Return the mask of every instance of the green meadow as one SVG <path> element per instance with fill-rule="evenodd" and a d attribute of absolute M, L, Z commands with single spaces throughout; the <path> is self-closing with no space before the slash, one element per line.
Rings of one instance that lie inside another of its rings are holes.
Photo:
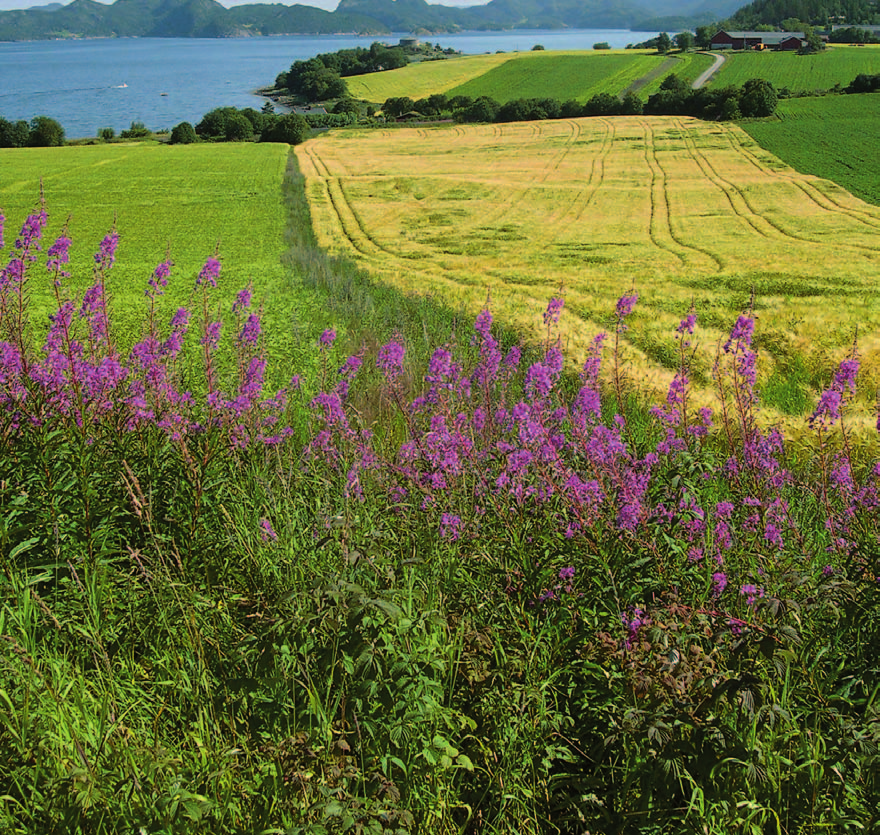
<path fill-rule="evenodd" d="M 503 103 L 512 99 L 550 97 L 563 101 L 573 99 L 584 102 L 598 93 L 620 94 L 647 76 L 651 81 L 639 92 L 643 95 L 656 91 L 665 74 L 673 73 L 691 81 L 712 61 L 707 56 L 694 54 L 667 56 L 641 51 L 602 50 L 591 52 L 551 52 L 545 51 L 477 56 L 413 64 L 402 69 L 345 79 L 352 97 L 380 103 L 391 97 L 409 96 L 415 100 L 436 93 L 476 97 L 487 96 Z"/>
<path fill-rule="evenodd" d="M 84 289 L 97 245 L 114 225 L 121 239 L 110 285 L 120 338 L 125 345 L 137 337 L 144 306 L 144 290 L 154 268 L 169 253 L 175 265 L 166 295 L 160 302 L 160 309 L 168 313 L 189 299 L 201 264 L 217 250 L 222 264 L 219 301 L 228 309 L 236 292 L 252 282 L 256 297 L 267 299 L 264 326 L 272 332 L 272 351 L 280 357 L 293 355 L 296 329 L 292 311 L 299 311 L 305 323 L 316 313 L 314 301 L 288 281 L 282 262 L 288 213 L 281 188 L 290 153 L 287 145 L 222 144 L 177 146 L 139 143 L 3 151 L 0 155 L 0 205 L 7 216 L 7 239 L 14 233 L 13 224 L 38 204 L 41 187 L 50 218 L 46 238 L 53 241 L 66 224 L 74 244 L 70 254 L 74 288 Z M 54 302 L 50 281 L 35 281 L 31 292 L 34 307 L 42 316 Z"/>
<path fill-rule="evenodd" d="M 880 46 L 831 46 L 823 52 L 801 56 L 795 52 L 751 51 L 727 54 L 725 63 L 711 79 L 709 86 L 720 87 L 731 85 L 739 86 L 751 78 L 762 78 L 768 80 L 778 89 L 786 88 L 794 93 L 829 90 L 836 85 L 846 86 L 859 73 L 873 74 L 880 73 Z"/>
<path fill-rule="evenodd" d="M 877 152 L 877 127 L 880 122 L 880 95 L 874 94 L 844 95 L 781 100 L 773 119 L 744 121 L 741 127 L 761 145 L 799 171 L 834 181 L 864 200 L 880 206 L 880 156 Z"/>

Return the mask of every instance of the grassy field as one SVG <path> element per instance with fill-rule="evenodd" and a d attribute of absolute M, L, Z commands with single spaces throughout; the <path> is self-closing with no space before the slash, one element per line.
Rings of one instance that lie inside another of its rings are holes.
<path fill-rule="evenodd" d="M 380 103 L 391 97 L 408 96 L 417 99 L 436 93 L 444 93 L 474 78 L 480 77 L 494 68 L 518 57 L 518 54 L 508 53 L 466 56 L 438 61 L 414 63 L 399 69 L 345 78 L 350 95 L 356 98 Z"/>
<path fill-rule="evenodd" d="M 665 337 L 693 301 L 705 327 L 697 367 L 707 379 L 717 342 L 727 324 L 756 292 L 765 374 L 799 359 L 818 382 L 851 340 L 857 322 L 865 365 L 876 376 L 880 363 L 876 288 L 880 272 L 880 210 L 859 201 L 833 183 L 798 173 L 761 148 L 740 128 L 681 118 L 624 118 L 325 135 L 298 147 L 320 243 L 350 254 L 375 274 L 407 291 L 429 292 L 479 308 L 491 294 L 493 310 L 504 320 L 531 327 L 549 296 L 562 285 L 567 301 L 564 328 L 575 357 L 581 354 L 622 290 L 634 286 L 641 295 L 639 335 L 633 339 L 640 376 L 663 385 L 669 376 L 662 369 L 675 364 Z"/>
<path fill-rule="evenodd" d="M 800 55 L 789 52 L 739 52 L 727 55 L 727 60 L 710 82 L 710 87 L 721 87 L 729 85 L 741 85 L 750 78 L 760 77 L 771 81 L 777 89 L 787 88 L 793 92 L 810 92 L 816 90 L 827 90 L 838 84 L 845 86 L 859 73 L 880 74 L 880 47 L 833 46 L 820 53 L 809 55 Z"/>
<path fill-rule="evenodd" d="M 281 263 L 287 214 L 282 197 L 281 185 L 289 154 L 288 145 L 221 144 L 173 146 L 131 144 L 0 151 L 0 207 L 8 218 L 6 235 L 9 240 L 29 210 L 38 202 L 41 181 L 50 218 L 46 238 L 52 242 L 69 216 L 73 283 L 88 281 L 94 250 L 115 221 L 120 241 L 110 287 L 123 341 L 134 337 L 135 323 L 140 321 L 146 282 L 168 248 L 176 265 L 163 303 L 169 311 L 186 302 L 200 267 L 218 244 L 223 265 L 217 298 L 228 308 L 238 290 L 252 280 L 257 298 L 271 297 L 264 325 L 278 335 L 272 347 L 281 357 L 293 351 L 291 311 L 299 310 L 307 323 L 314 308 L 301 290 L 292 288 Z M 52 301 L 49 281 L 33 290 L 35 309 L 42 310 Z"/>
<path fill-rule="evenodd" d="M 780 102 L 775 119 L 747 121 L 742 126 L 758 143 L 800 171 L 835 181 L 854 194 L 869 202 L 880 205 L 880 158 L 877 153 L 876 133 L 880 118 L 880 94 L 863 94 L 789 99 Z"/>
<path fill-rule="evenodd" d="M 598 93 L 621 93 L 662 66 L 667 68 L 640 91 L 643 95 L 655 91 L 665 74 L 673 72 L 693 81 L 711 60 L 703 55 L 659 56 L 655 52 L 618 51 L 532 52 L 478 56 L 415 64 L 400 69 L 346 80 L 352 96 L 380 103 L 391 97 L 408 96 L 417 99 L 437 92 L 449 95 L 489 96 L 502 103 L 512 99 L 550 96 L 561 101 L 575 99 L 583 102 Z"/>

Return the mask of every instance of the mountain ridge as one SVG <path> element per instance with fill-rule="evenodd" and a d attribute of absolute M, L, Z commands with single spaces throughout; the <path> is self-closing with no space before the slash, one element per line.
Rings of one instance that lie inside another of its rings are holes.
<path fill-rule="evenodd" d="M 428 4 L 425 0 L 342 0 L 333 12 L 310 6 L 255 3 L 227 8 L 214 0 L 118 0 L 109 6 L 92 0 L 75 0 L 67 5 L 0 12 L 0 40 L 9 41 L 107 37 L 236 37 L 286 34 L 339 34 L 384 35 L 393 31 L 427 35 L 476 30 L 595 28 L 638 28 L 639 21 L 675 14 L 679 20 L 694 14 L 693 23 L 705 23 L 715 16 L 714 8 L 736 10 L 731 0 L 691 0 L 682 4 L 666 0 L 643 2 L 636 0 L 494 0 L 483 6 L 458 7 Z"/>

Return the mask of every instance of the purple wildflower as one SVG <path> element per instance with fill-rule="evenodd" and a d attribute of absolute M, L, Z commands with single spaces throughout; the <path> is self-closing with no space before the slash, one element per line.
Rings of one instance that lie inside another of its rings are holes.
<path fill-rule="evenodd" d="M 249 285 L 238 292 L 235 302 L 233 303 L 232 310 L 233 313 L 238 313 L 247 309 L 250 307 L 252 298 L 252 287 Z"/>
<path fill-rule="evenodd" d="M 278 536 L 271 523 L 268 519 L 264 518 L 260 520 L 259 526 L 261 538 L 263 542 L 276 541 Z"/>
<path fill-rule="evenodd" d="M 173 262 L 167 259 L 156 267 L 151 277 L 148 282 L 149 289 L 145 291 L 146 295 L 151 298 L 162 295 L 167 284 Z"/>
<path fill-rule="evenodd" d="M 748 606 L 753 606 L 758 599 L 764 597 L 765 595 L 764 589 L 751 584 L 743 584 L 740 589 L 740 595 L 746 597 L 746 602 Z"/>
<path fill-rule="evenodd" d="M 697 317 L 695 313 L 691 312 L 686 318 L 682 320 L 676 330 L 678 334 L 684 334 L 693 335 Z"/>
<path fill-rule="evenodd" d="M 403 361 L 405 353 L 405 348 L 398 340 L 394 340 L 381 347 L 378 352 L 377 361 L 376 365 L 382 372 L 388 382 L 393 382 L 403 372 Z"/>
<path fill-rule="evenodd" d="M 99 250 L 94 256 L 94 260 L 99 270 L 107 270 L 115 263 L 115 253 L 117 248 L 119 237 L 115 229 L 112 229 L 104 238 L 99 246 Z"/>
<path fill-rule="evenodd" d="M 712 577 L 713 581 L 712 597 L 718 598 L 722 595 L 728 583 L 727 575 L 723 572 L 714 572 Z"/>
<path fill-rule="evenodd" d="M 544 323 L 548 328 L 558 323 L 564 304 L 564 300 L 560 296 L 551 298 L 543 315 L 543 319 Z"/>
<path fill-rule="evenodd" d="M 253 347 L 257 345 L 261 332 L 261 322 L 259 314 L 251 313 L 242 326 L 238 336 L 238 343 Z"/>
<path fill-rule="evenodd" d="M 617 323 L 616 330 L 618 334 L 624 333 L 627 329 L 625 321 L 631 314 L 639 298 L 637 292 L 630 295 L 625 295 L 619 298 L 616 305 L 616 313 Z"/>
<path fill-rule="evenodd" d="M 212 351 L 216 349 L 218 344 L 222 327 L 222 321 L 216 321 L 212 322 L 208 322 L 205 327 L 205 331 L 200 343 Z"/>
<path fill-rule="evenodd" d="M 561 569 L 560 570 L 558 575 L 560 580 L 569 581 L 573 579 L 575 574 L 575 566 L 568 566 Z"/>
<path fill-rule="evenodd" d="M 198 275 L 196 283 L 196 287 L 207 285 L 211 287 L 216 287 L 218 278 L 221 268 L 221 263 L 217 258 L 212 256 L 207 259 Z"/>
<path fill-rule="evenodd" d="M 69 248 L 71 245 L 71 240 L 66 234 L 62 234 L 56 240 L 49 249 L 47 253 L 48 258 L 46 267 L 48 272 L 55 274 L 56 285 L 60 285 L 60 277 L 69 277 L 69 273 L 61 266 L 69 263 Z"/>
<path fill-rule="evenodd" d="M 323 331 L 323 332 L 319 338 L 319 346 L 324 350 L 331 348 L 337 336 L 335 329 L 330 328 Z"/>
<path fill-rule="evenodd" d="M 458 515 L 450 513 L 443 513 L 441 517 L 440 526 L 440 534 L 442 538 L 452 541 L 456 541 L 460 538 L 460 534 L 462 521 Z"/>
<path fill-rule="evenodd" d="M 842 362 L 835 373 L 831 386 L 820 397 L 819 403 L 809 419 L 809 424 L 811 428 L 823 429 L 834 425 L 841 418 L 841 408 L 854 396 L 856 388 L 856 379 L 859 369 L 859 361 L 854 347 L 851 356 Z"/>

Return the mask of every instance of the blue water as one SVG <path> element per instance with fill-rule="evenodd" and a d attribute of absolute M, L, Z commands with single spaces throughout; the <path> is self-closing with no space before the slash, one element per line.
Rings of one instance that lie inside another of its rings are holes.
<path fill-rule="evenodd" d="M 370 45 L 377 37 L 306 36 L 233 39 L 113 39 L 0 43 L 0 115 L 9 120 L 30 119 L 39 114 L 57 119 L 65 128 L 68 138 L 94 136 L 101 127 L 127 128 L 132 121 L 141 121 L 152 129 L 170 128 L 184 120 L 195 123 L 208 111 L 218 106 L 259 107 L 266 101 L 253 91 L 269 84 L 294 61 L 345 48 Z M 539 42 L 548 50 L 590 49 L 595 42 L 606 41 L 614 48 L 645 40 L 652 34 L 625 30 L 570 30 L 562 31 L 516 31 L 493 33 L 480 32 L 433 36 L 427 40 L 471 54 L 501 51 L 526 51 Z M 400 35 L 380 39 L 395 44 Z"/>

